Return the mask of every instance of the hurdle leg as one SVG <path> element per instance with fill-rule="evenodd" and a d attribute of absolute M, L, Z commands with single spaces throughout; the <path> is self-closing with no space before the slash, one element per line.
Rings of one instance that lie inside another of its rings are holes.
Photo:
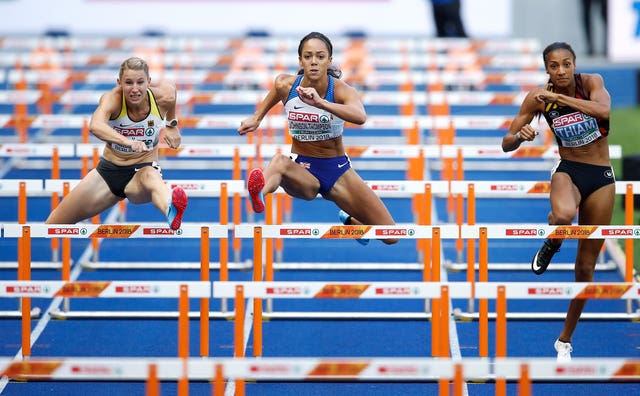
<path fill-rule="evenodd" d="M 210 301 L 208 297 L 200 298 L 200 356 L 205 357 L 209 355 L 209 319 Z M 206 282 L 210 282 L 210 274 L 209 270 L 210 266 L 210 258 L 209 251 L 210 247 L 209 232 L 209 227 L 201 227 L 201 275 L 200 280 Z"/>
<path fill-rule="evenodd" d="M 21 297 L 22 330 L 22 356 L 26 359 L 30 358 L 31 354 L 30 338 L 31 334 L 31 297 Z M 31 255 L 30 226 L 22 226 L 22 240 L 21 249 L 22 247 L 21 261 L 19 264 L 19 280 L 24 281 L 29 281 L 31 277 L 31 273 L 30 269 L 31 263 Z"/>
<path fill-rule="evenodd" d="M 179 306 L 178 333 L 178 357 L 183 359 L 183 370 L 182 375 L 178 381 L 178 395 L 183 396 L 188 395 L 188 384 L 187 361 L 189 354 L 189 308 L 188 285 L 180 285 Z"/>
<path fill-rule="evenodd" d="M 234 358 L 244 358 L 244 350 L 243 346 L 244 342 L 244 316 L 245 312 L 244 291 L 242 285 L 236 286 L 235 301 L 234 340 Z M 244 394 L 244 379 L 236 379 L 235 383 L 236 387 L 236 394 Z"/>
<path fill-rule="evenodd" d="M 529 366 L 526 364 L 521 364 L 520 377 L 518 383 L 518 396 L 531 396 L 531 380 L 529 374 Z"/>
<path fill-rule="evenodd" d="M 214 370 L 214 393 L 213 391 L 214 396 L 224 396 L 225 386 L 223 371 L 223 367 L 221 363 L 216 363 Z"/>
<path fill-rule="evenodd" d="M 159 382 L 157 374 L 157 365 L 153 363 L 149 365 L 149 374 L 146 383 L 145 396 L 159 396 Z"/>

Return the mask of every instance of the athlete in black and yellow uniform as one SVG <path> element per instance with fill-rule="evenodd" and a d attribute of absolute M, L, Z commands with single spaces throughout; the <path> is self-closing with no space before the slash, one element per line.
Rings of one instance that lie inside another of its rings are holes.
<path fill-rule="evenodd" d="M 188 199 L 183 189 L 179 187 L 169 190 L 164 182 L 157 162 L 160 132 L 164 127 L 164 139 L 171 148 L 178 148 L 182 141 L 175 114 L 176 100 L 176 89 L 172 82 L 164 80 L 152 87 L 147 63 L 142 59 L 133 57 L 126 60 L 121 64 L 117 86 L 102 96 L 90 122 L 89 129 L 97 137 L 106 142 L 102 157 L 96 169 L 90 171 L 76 187 L 70 192 L 50 215 L 46 222 L 52 224 L 73 224 L 97 215 L 126 197 L 133 204 L 152 202 L 166 217 L 170 227 L 174 230 L 179 230 Z"/>
<path fill-rule="evenodd" d="M 575 54 L 570 45 L 558 42 L 547 46 L 543 52 L 545 68 L 549 76 L 549 84 L 528 93 L 502 142 L 503 151 L 516 150 L 523 141 L 532 141 L 538 133 L 529 125 L 535 116 L 543 115 L 554 134 L 559 147 L 560 161 L 552 170 L 550 199 L 551 209 L 548 218 L 550 225 L 570 225 L 577 214 L 579 225 L 610 225 L 615 197 L 615 180 L 610 161 L 608 140 L 611 99 L 599 74 L 576 74 Z M 593 281 L 596 261 L 604 241 L 596 239 L 579 239 L 575 265 L 575 280 L 581 282 Z M 586 300 L 571 300 L 563 329 L 554 345 L 558 353 L 558 360 L 570 360 L 571 338 L 583 309 Z M 562 239 L 547 239 L 532 260 L 532 270 L 537 274 L 543 273 L 562 243 Z"/>

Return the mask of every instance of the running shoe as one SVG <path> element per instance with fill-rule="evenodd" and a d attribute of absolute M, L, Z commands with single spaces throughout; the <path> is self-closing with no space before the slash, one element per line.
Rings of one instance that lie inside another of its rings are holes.
<path fill-rule="evenodd" d="M 557 251 L 559 251 L 560 245 L 556 245 L 552 243 L 549 239 L 545 239 L 545 240 L 542 246 L 532 259 L 531 266 L 532 270 L 535 274 L 540 275 L 545 272 L 549 265 L 552 258 Z"/>
<path fill-rule="evenodd" d="M 342 210 L 341 209 L 338 213 L 339 219 L 344 225 L 350 225 L 350 221 L 351 217 L 349 214 Z M 368 245 L 368 244 L 370 240 L 368 239 L 359 238 L 354 240 L 358 241 L 357 242 L 364 246 Z"/>
<path fill-rule="evenodd" d="M 557 362 L 571 362 L 571 356 L 572 348 L 571 343 L 562 342 L 559 339 L 554 342 L 554 347 L 557 352 Z"/>
<path fill-rule="evenodd" d="M 173 188 L 172 193 L 172 197 L 167 216 L 167 219 L 171 229 L 175 231 L 180 228 L 184 212 L 187 206 L 188 198 L 185 192 L 180 186 Z"/>
<path fill-rule="evenodd" d="M 262 190 L 264 188 L 265 182 L 263 173 L 261 169 L 255 168 L 249 174 L 247 183 L 247 187 L 250 197 L 253 209 L 255 213 L 260 213 L 264 212 L 265 208 Z"/>

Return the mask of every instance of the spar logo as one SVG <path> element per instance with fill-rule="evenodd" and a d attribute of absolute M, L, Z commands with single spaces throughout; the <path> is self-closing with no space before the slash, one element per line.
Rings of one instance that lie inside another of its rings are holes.
<path fill-rule="evenodd" d="M 5 291 L 8 294 L 44 294 L 48 293 L 50 289 L 48 287 L 44 287 L 37 285 L 17 285 L 13 286 L 6 286 Z"/>
<path fill-rule="evenodd" d="M 330 121 L 330 117 L 326 115 L 310 114 L 311 113 L 292 112 L 294 111 L 288 113 L 288 120 L 295 121 L 299 121 L 315 123 L 326 123 Z"/>
<path fill-rule="evenodd" d="M 170 185 L 171 190 L 172 189 L 179 186 L 185 190 L 192 190 L 190 191 L 197 190 L 203 190 L 204 186 L 200 184 L 192 183 L 183 183 L 177 184 L 175 183 Z"/>
<path fill-rule="evenodd" d="M 387 366 L 380 366 L 377 368 L 377 372 L 382 375 L 397 376 L 415 376 L 421 374 L 426 374 L 421 371 L 417 365 L 389 365 Z"/>
<path fill-rule="evenodd" d="M 157 292 L 157 288 L 153 288 L 149 285 L 124 285 L 120 286 L 115 286 L 115 293 L 120 294 L 151 294 Z"/>
<path fill-rule="evenodd" d="M 414 291 L 409 287 L 379 287 L 375 289 L 375 294 L 378 295 L 410 295 L 414 294 Z"/>
<path fill-rule="evenodd" d="M 522 189 L 521 186 L 513 184 L 496 184 L 490 186 L 490 190 L 493 191 L 508 191 L 506 192 L 513 191 L 518 191 Z"/>
<path fill-rule="evenodd" d="M 544 230 L 539 230 L 535 228 L 509 228 L 505 230 L 505 234 L 508 236 L 536 236 L 540 235 L 540 236 L 544 235 Z"/>
<path fill-rule="evenodd" d="M 113 369 L 109 366 L 101 365 L 81 365 L 83 366 L 77 365 L 79 366 L 72 366 L 70 369 L 73 374 L 80 375 L 89 375 L 108 376 L 114 373 Z M 117 371 L 116 374 L 120 374 Z"/>
<path fill-rule="evenodd" d="M 370 186 L 372 190 L 379 191 L 402 191 L 404 187 L 398 184 L 374 184 Z"/>
<path fill-rule="evenodd" d="M 579 112 L 573 113 L 558 117 L 553 120 L 553 128 L 563 127 L 565 126 L 583 122 L 591 118 L 591 117 L 585 115 Z"/>
<path fill-rule="evenodd" d="M 640 230 L 638 229 L 629 228 L 611 229 L 603 228 L 602 231 L 602 235 L 605 236 L 635 236 L 640 235 Z"/>
<path fill-rule="evenodd" d="M 80 229 L 77 227 L 52 227 L 47 230 L 48 235 L 80 235 Z M 86 233 L 86 229 L 85 228 L 85 232 L 83 235 L 87 234 Z"/>
<path fill-rule="evenodd" d="M 292 287 L 267 287 L 265 292 L 269 295 L 299 295 L 306 294 L 304 290 L 300 287 L 296 287 L 290 286 Z"/>
<path fill-rule="evenodd" d="M 280 230 L 280 235 L 287 236 L 305 236 L 318 235 L 318 231 L 317 229 L 305 228 L 283 228 L 281 229 Z"/>
<path fill-rule="evenodd" d="M 115 126 L 114 129 L 124 136 L 129 137 L 141 137 L 145 136 L 145 129 L 143 128 L 138 128 L 126 129 Z"/>
<path fill-rule="evenodd" d="M 556 296 L 560 296 L 564 294 L 564 289 L 560 287 L 531 287 L 533 288 L 528 288 L 528 295 L 539 295 Z"/>
<path fill-rule="evenodd" d="M 590 365 L 569 365 L 565 366 L 564 365 L 556 367 L 556 374 L 563 376 L 592 376 L 605 373 L 607 369 L 603 368 L 598 369 L 596 366 Z"/>
<path fill-rule="evenodd" d="M 413 229 L 389 229 L 384 228 L 380 229 L 376 229 L 375 231 L 375 235 L 380 236 L 411 236 L 415 235 L 415 230 Z"/>
<path fill-rule="evenodd" d="M 143 228 L 143 235 L 182 235 L 182 229 L 179 229 L 175 231 L 167 227 L 147 227 Z"/>
<path fill-rule="evenodd" d="M 287 374 L 291 372 L 291 371 L 295 372 L 299 371 L 299 367 L 295 366 L 290 370 L 289 366 L 282 364 L 261 364 L 259 365 L 252 365 L 248 368 L 252 374 L 263 374 L 267 375 L 280 374 Z"/>

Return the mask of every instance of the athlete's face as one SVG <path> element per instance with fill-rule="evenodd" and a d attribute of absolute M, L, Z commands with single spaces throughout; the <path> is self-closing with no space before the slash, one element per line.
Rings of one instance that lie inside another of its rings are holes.
<path fill-rule="evenodd" d="M 566 87 L 573 83 L 573 75 L 576 69 L 574 58 L 570 51 L 563 49 L 558 49 L 547 54 L 546 65 L 546 70 L 550 77 L 552 83 L 558 87 Z"/>
<path fill-rule="evenodd" d="M 136 70 L 128 69 L 123 72 L 122 76 L 118 81 L 123 91 L 125 99 L 128 104 L 138 104 L 145 100 L 146 100 L 147 90 L 150 84 L 150 80 L 143 70 Z"/>
<path fill-rule="evenodd" d="M 313 38 L 306 41 L 303 46 L 299 60 L 300 67 L 304 70 L 305 77 L 310 79 L 323 77 L 327 75 L 327 69 L 331 66 L 332 58 L 329 54 L 329 51 L 324 41 L 314 38 Z"/>

